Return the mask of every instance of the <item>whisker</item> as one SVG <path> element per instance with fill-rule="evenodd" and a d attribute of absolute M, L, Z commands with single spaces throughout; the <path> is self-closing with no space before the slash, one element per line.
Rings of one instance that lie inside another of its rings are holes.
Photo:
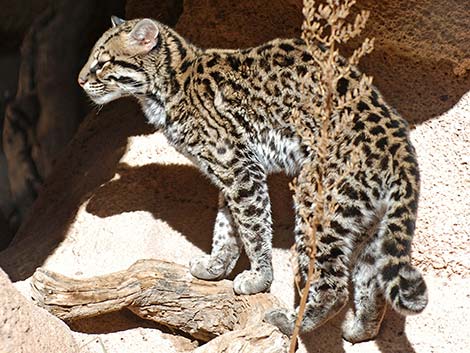
<path fill-rule="evenodd" d="M 137 98 L 136 94 L 128 89 L 128 88 L 123 85 L 118 84 L 119 87 L 124 90 L 131 95 L 136 98 Z"/>

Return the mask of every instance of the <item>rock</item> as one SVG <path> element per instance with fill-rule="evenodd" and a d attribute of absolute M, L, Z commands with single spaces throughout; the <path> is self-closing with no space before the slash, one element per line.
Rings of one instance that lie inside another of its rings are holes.
<path fill-rule="evenodd" d="M 4 50 L 15 50 L 20 45 L 23 38 L 29 27 L 37 15 L 47 8 L 48 4 L 48 0 L 19 0 L 12 2 L 8 0 L 0 0 L 0 5 L 2 10 L 0 14 L 0 32 L 2 33 L 2 37 L 0 40 L 2 51 L 2 55 Z"/>
<path fill-rule="evenodd" d="M 157 2 L 153 0 L 126 0 L 126 19 L 142 18 L 146 17 L 156 19 L 163 23 L 173 27 L 176 25 L 183 10 L 183 0 L 162 0 Z"/>
<path fill-rule="evenodd" d="M 2 212 L 0 210 L 0 249 L 5 249 L 9 243 L 9 242 L 11 238 L 11 232 L 9 226 L 9 225 Z"/>
<path fill-rule="evenodd" d="M 433 273 L 438 273 L 442 276 L 468 276 L 470 272 L 470 260 L 468 252 L 470 221 L 469 212 L 470 208 L 469 187 L 470 176 L 468 166 L 461 163 L 470 149 L 470 91 L 460 99 L 459 103 L 446 113 L 416 127 L 411 134 L 411 139 L 416 149 L 421 175 L 421 193 L 419 203 L 418 219 L 413 248 L 426 256 L 426 261 L 420 265 L 424 272 Z M 454 262 L 446 261 L 451 256 Z M 435 267 L 438 271 L 428 271 Z M 414 256 L 419 259 L 422 256 Z"/>
<path fill-rule="evenodd" d="M 278 37 L 299 37 L 302 21 L 302 1 L 296 0 L 272 0 L 242 1 L 219 0 L 216 4 L 210 0 L 185 0 L 184 9 L 176 28 L 182 35 L 195 44 L 204 48 L 218 47 L 223 48 L 244 48 L 257 45 Z"/>
<path fill-rule="evenodd" d="M 358 8 L 370 10 L 371 14 L 363 35 L 349 45 L 355 47 L 363 37 L 376 37 L 375 50 L 360 63 L 361 69 L 374 76 L 374 83 L 384 95 L 388 102 L 393 106 L 411 123 L 418 124 L 444 113 L 456 104 L 462 95 L 470 90 L 470 81 L 467 75 L 457 75 L 454 70 L 460 73 L 464 66 L 463 61 L 470 58 L 470 32 L 468 24 L 468 3 L 464 1 L 445 2 L 436 0 L 404 1 L 400 0 L 386 1 L 363 0 L 357 2 Z"/>
<path fill-rule="evenodd" d="M 68 327 L 61 321 L 44 310 L 36 306 L 21 295 L 15 288 L 4 271 L 0 268 L 0 323 L 0 352 L 17 353 L 24 353 L 28 352 L 41 353 L 59 352 L 64 353 L 78 353 L 79 349 Z"/>

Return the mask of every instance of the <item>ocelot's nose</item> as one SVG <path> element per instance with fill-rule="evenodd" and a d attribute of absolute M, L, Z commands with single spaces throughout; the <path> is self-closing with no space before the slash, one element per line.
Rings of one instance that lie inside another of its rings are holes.
<path fill-rule="evenodd" d="M 87 82 L 87 79 L 80 76 L 78 76 L 78 80 L 77 80 L 79 85 L 82 86 Z"/>

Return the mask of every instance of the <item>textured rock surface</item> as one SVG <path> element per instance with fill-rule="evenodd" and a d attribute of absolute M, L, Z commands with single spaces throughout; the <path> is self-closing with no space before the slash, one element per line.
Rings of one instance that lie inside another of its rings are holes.
<path fill-rule="evenodd" d="M 61 321 L 28 301 L 16 290 L 6 274 L 0 268 L 0 352 L 11 353 L 48 353 L 52 352 L 71 353 L 76 353 L 80 351 L 68 327 Z"/>
<path fill-rule="evenodd" d="M 468 15 L 470 11 L 470 2 L 463 0 L 438 1 L 434 0 L 401 0 L 385 1 L 363 0 L 358 2 L 358 7 L 371 10 L 371 16 L 364 34 L 376 38 L 375 51 L 361 63 L 362 69 L 374 76 L 374 82 L 392 105 L 411 122 L 416 123 L 422 122 L 443 113 L 456 104 L 462 95 L 470 89 L 470 71 L 463 75 L 456 75 L 454 70 L 462 66 L 464 60 L 470 58 L 470 21 Z"/>
<path fill-rule="evenodd" d="M 454 71 L 470 54 L 467 1 L 396 1 L 383 2 L 361 1 L 364 7 L 371 6 L 372 14 L 368 35 L 377 37 L 376 51 L 362 66 L 375 76 L 376 83 L 389 101 L 414 122 L 423 122 L 411 134 L 418 152 L 422 173 L 422 192 L 417 232 L 414 245 L 414 261 L 425 274 L 430 288 L 430 305 L 422 315 L 405 319 L 392 313 L 387 315 L 379 338 L 375 341 L 352 346 L 342 341 L 340 330 L 342 315 L 318 330 L 304 337 L 300 352 L 371 352 L 395 352 L 420 353 L 452 351 L 466 353 L 470 344 L 470 332 L 458 319 L 470 316 L 467 300 L 470 292 L 469 235 L 469 162 L 466 151 L 470 150 L 470 92 L 469 75 L 455 76 Z M 44 188 L 33 208 L 32 215 L 24 224 L 11 247 L 0 253 L 0 264 L 23 293 L 28 294 L 27 279 L 39 265 L 71 276 L 89 276 L 125 268 L 140 258 L 152 257 L 187 264 L 190 258 L 210 250 L 210 235 L 216 210 L 216 190 L 180 156 L 167 146 L 163 137 L 151 132 L 134 102 L 121 101 L 105 107 L 98 115 L 90 114 L 46 181 Z M 298 33 L 301 21 L 300 2 L 296 0 L 250 2 L 221 0 L 216 2 L 187 0 L 176 28 L 198 45 L 232 47 L 254 45 L 277 36 L 292 36 Z M 150 351 L 159 345 L 166 352 L 189 352 L 196 346 L 190 340 L 165 333 L 125 312 L 73 323 L 72 329 L 84 352 L 123 352 Z M 292 243 L 292 213 L 285 178 L 275 177 L 270 184 L 275 222 L 275 280 L 272 291 L 288 304 L 293 305 L 294 297 L 289 248 Z M 158 16 L 146 8 L 134 7 L 134 17 Z M 247 263 L 242 261 L 236 272 Z"/>
<path fill-rule="evenodd" d="M 183 4 L 184 0 L 167 0 L 163 1 L 145 0 L 127 0 L 125 9 L 126 19 L 140 18 L 147 17 L 156 19 L 172 27 L 176 24 L 183 10 Z"/>
<path fill-rule="evenodd" d="M 14 1 L 4 0 L 0 0 L 0 5 L 2 9 L 0 16 L 0 30 L 2 34 L 0 41 L 2 51 L 16 49 L 21 44 L 21 40 L 38 13 L 41 13 L 48 5 L 48 0 L 20 0 Z"/>
<path fill-rule="evenodd" d="M 216 2 L 209 0 L 185 0 L 184 5 L 184 11 L 176 27 L 178 31 L 195 44 L 205 48 L 213 47 L 228 48 L 240 48 L 258 45 L 269 40 L 279 37 L 299 37 L 302 20 L 302 1 L 294 0 L 272 0 L 240 1 L 220 0 Z"/>
<path fill-rule="evenodd" d="M 17 83 L 17 77 L 19 66 L 19 50 L 11 50 L 0 54 L 0 77 L 3 77 L 0 81 L 0 249 L 4 249 L 12 239 L 13 233 L 10 228 L 10 224 L 15 224 L 20 223 L 15 220 L 15 211 L 14 204 L 11 197 L 9 179 L 7 165 L 7 161 L 3 151 L 3 124 L 6 106 L 12 99 L 16 91 Z"/>

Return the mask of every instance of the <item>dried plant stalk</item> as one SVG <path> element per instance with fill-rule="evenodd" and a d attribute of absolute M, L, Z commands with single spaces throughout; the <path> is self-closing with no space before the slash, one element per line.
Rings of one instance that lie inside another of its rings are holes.
<path fill-rule="evenodd" d="M 358 86 L 348 90 L 344 96 L 339 96 L 335 88 L 341 78 L 350 78 L 351 72 L 358 73 L 354 67 L 363 56 L 371 52 L 373 48 L 373 40 L 365 39 L 360 47 L 346 60 L 341 57 L 335 45 L 346 42 L 359 35 L 365 26 L 370 12 L 361 11 L 350 24 L 347 19 L 356 0 L 326 0 L 326 4 L 321 4 L 315 7 L 315 0 L 304 0 L 303 14 L 304 18 L 302 37 L 306 42 L 317 68 L 315 72 L 305 77 L 302 87 L 306 89 L 306 80 L 314 80 L 316 87 L 310 87 L 305 96 L 312 97 L 320 102 L 306 102 L 312 117 L 316 117 L 320 123 L 319 131 L 316 135 L 306 122 L 301 119 L 299 114 L 294 112 L 292 119 L 301 138 L 316 154 L 316 160 L 311 164 L 304 165 L 299 175 L 290 186 L 294 191 L 294 199 L 299 208 L 304 225 L 304 231 L 307 241 L 307 250 L 310 258 L 306 281 L 302 290 L 297 319 L 291 341 L 289 352 L 294 353 L 304 313 L 311 284 L 319 275 L 315 268 L 316 246 L 316 231 L 319 226 L 328 227 L 326 215 L 335 212 L 336 204 L 334 198 L 328 201 L 324 195 L 334 189 L 341 178 L 353 170 L 358 160 L 357 156 L 351 151 L 351 162 L 341 170 L 331 170 L 328 166 L 328 157 L 331 146 L 335 141 L 336 136 L 347 130 L 353 116 L 346 108 L 356 104 L 364 96 L 370 93 L 372 79 L 364 75 L 360 78 Z M 334 129 L 330 127 L 333 118 L 337 123 Z"/>

